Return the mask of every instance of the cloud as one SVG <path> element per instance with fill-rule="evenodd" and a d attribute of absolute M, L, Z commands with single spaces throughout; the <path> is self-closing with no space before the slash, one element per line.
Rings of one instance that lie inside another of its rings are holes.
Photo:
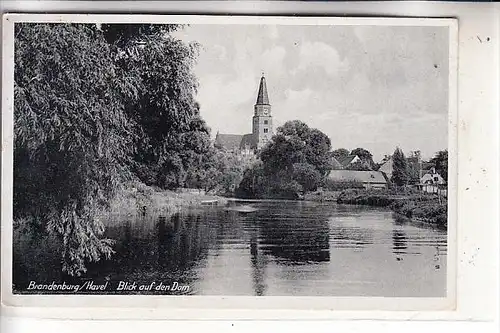
<path fill-rule="evenodd" d="M 420 149 L 424 155 L 432 155 L 435 151 L 445 148 L 447 143 L 448 77 L 447 29 L 438 27 L 340 26 L 312 26 L 190 25 L 182 34 L 184 40 L 199 41 L 203 46 L 195 72 L 200 81 L 199 96 L 202 115 L 214 132 L 219 130 L 223 133 L 247 133 L 251 127 L 251 121 L 261 70 L 266 74 L 275 127 L 288 120 L 299 119 L 324 132 L 330 137 L 335 148 L 344 147 L 351 149 L 361 147 L 368 149 L 377 157 L 391 153 L 398 144 L 406 152 L 412 149 Z"/>
<path fill-rule="evenodd" d="M 286 69 L 284 67 L 284 61 L 287 53 L 284 47 L 278 46 L 271 48 L 264 51 L 261 57 L 259 62 L 263 70 L 267 73 L 277 73 L 275 74 L 281 73 L 283 74 Z"/>
<path fill-rule="evenodd" d="M 306 70 L 312 67 L 319 67 L 325 70 L 328 75 L 335 76 L 339 71 L 348 69 L 349 65 L 347 59 L 341 60 L 339 54 L 335 48 L 322 42 L 306 42 L 301 45 L 299 53 L 299 59 L 298 70 Z"/>

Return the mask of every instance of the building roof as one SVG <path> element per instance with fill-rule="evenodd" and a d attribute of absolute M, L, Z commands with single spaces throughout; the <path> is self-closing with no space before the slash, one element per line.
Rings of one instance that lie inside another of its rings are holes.
<path fill-rule="evenodd" d="M 349 155 L 345 157 L 340 159 L 339 161 L 342 166 L 345 167 L 349 165 L 357 156 L 358 155 Z"/>
<path fill-rule="evenodd" d="M 240 147 L 243 137 L 243 135 L 231 134 L 221 134 L 217 133 L 215 140 L 215 145 L 218 145 L 228 150 L 233 150 L 240 149 Z"/>
<path fill-rule="evenodd" d="M 256 105 L 270 105 L 268 95 L 266 83 L 265 78 L 266 77 L 262 76 L 260 82 L 258 94 L 257 98 Z"/>
<path fill-rule="evenodd" d="M 377 170 L 385 173 L 389 175 L 391 175 L 393 170 L 393 161 L 392 156 L 386 156 L 382 161 Z"/>
<path fill-rule="evenodd" d="M 248 145 L 249 148 L 255 148 L 256 146 L 255 137 L 251 132 L 250 134 L 246 134 L 242 136 L 242 138 L 240 142 L 240 149 L 246 149 Z"/>
<path fill-rule="evenodd" d="M 327 178 L 338 181 L 356 181 L 364 183 L 371 183 L 386 184 L 387 182 L 382 172 L 376 171 L 367 171 L 345 170 L 331 170 Z"/>
<path fill-rule="evenodd" d="M 342 168 L 342 164 L 332 155 L 329 157 L 331 158 L 332 166 L 334 170 L 337 170 Z"/>

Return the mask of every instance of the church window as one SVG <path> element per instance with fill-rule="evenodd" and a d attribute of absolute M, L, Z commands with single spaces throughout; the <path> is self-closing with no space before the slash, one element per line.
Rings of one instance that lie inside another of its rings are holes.
<path fill-rule="evenodd" d="M 268 129 L 266 127 L 264 130 L 264 133 L 268 133 Z"/>
<path fill-rule="evenodd" d="M 264 120 L 264 124 L 267 125 L 268 124 L 268 120 Z"/>

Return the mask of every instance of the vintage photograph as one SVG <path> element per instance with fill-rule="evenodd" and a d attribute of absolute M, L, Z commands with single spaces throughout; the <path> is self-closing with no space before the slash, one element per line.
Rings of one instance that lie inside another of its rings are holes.
<path fill-rule="evenodd" d="M 120 295 L 158 295 L 411 297 L 447 298 L 449 251 L 448 166 L 450 106 L 450 26 L 446 24 L 361 24 L 323 24 L 232 23 L 168 23 L 130 23 L 16 22 L 14 28 L 13 141 L 12 290 L 13 294 Z"/>

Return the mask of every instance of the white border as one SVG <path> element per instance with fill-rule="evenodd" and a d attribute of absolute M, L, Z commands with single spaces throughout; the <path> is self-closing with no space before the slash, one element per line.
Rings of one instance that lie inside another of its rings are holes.
<path fill-rule="evenodd" d="M 453 312 L 449 311 L 431 312 L 409 312 L 405 311 L 393 312 L 384 311 L 384 303 L 393 303 L 387 305 L 393 310 L 395 305 L 400 309 L 404 307 L 404 299 L 402 303 L 395 304 L 393 300 L 386 300 L 378 298 L 366 299 L 354 298 L 358 310 L 364 309 L 377 308 L 383 311 L 371 312 L 348 311 L 340 313 L 333 313 L 327 309 L 338 308 L 339 303 L 346 302 L 344 305 L 353 301 L 346 298 L 335 298 L 336 302 L 333 305 L 327 297 L 315 298 L 305 298 L 306 303 L 302 302 L 293 304 L 297 298 L 286 299 L 287 309 L 292 309 L 298 305 L 297 310 L 291 311 L 287 311 L 282 308 L 283 300 L 276 307 L 272 306 L 268 306 L 270 300 L 265 298 L 261 298 L 265 303 L 256 304 L 252 306 L 253 310 L 247 310 L 251 307 L 246 306 L 246 309 L 235 310 L 234 304 L 230 302 L 235 299 L 231 297 L 225 297 L 218 301 L 223 301 L 228 308 L 233 310 L 220 311 L 214 304 L 214 298 L 203 296 L 201 300 L 197 300 L 197 306 L 188 305 L 189 301 L 183 301 L 179 304 L 174 305 L 172 301 L 168 301 L 165 297 L 143 296 L 116 296 L 119 303 L 114 305 L 118 305 L 125 306 L 142 302 L 141 298 L 145 298 L 143 302 L 156 307 L 165 302 L 169 304 L 162 304 L 162 309 L 157 308 L 152 313 L 150 309 L 126 308 L 116 310 L 111 313 L 102 309 L 93 308 L 92 310 L 74 308 L 58 309 L 57 317 L 72 317 L 113 318 L 129 318 L 133 317 L 140 318 L 163 318 L 167 317 L 172 318 L 223 318 L 229 315 L 233 317 L 246 318 L 267 318 L 288 317 L 291 313 L 294 318 L 373 318 L 377 319 L 384 318 L 398 318 L 429 319 L 444 318 L 453 319 L 464 318 L 458 311 Z M 3 88 L 4 98 L 2 142 L 2 196 L 4 205 L 8 205 L 10 202 L 5 202 L 5 198 L 9 198 L 6 188 L 11 188 L 12 184 L 5 183 L 6 176 L 11 176 L 11 169 L 7 169 L 8 165 L 12 163 L 11 156 L 8 152 L 11 152 L 12 146 L 11 138 L 8 133 L 12 133 L 12 127 L 6 126 L 5 122 L 12 121 L 11 116 L 11 110 L 12 100 L 8 98 L 12 95 L 12 85 L 4 84 L 7 82 L 12 82 L 12 67 L 4 66 Z M 398 25 L 425 25 L 430 24 L 435 25 L 435 22 L 448 22 L 440 24 L 448 25 L 454 21 L 447 20 L 443 21 L 439 20 L 433 20 L 434 24 L 422 19 L 412 19 L 409 21 L 397 19 L 390 19 L 384 20 L 369 18 L 359 18 L 352 20 L 345 18 L 336 19 L 328 18 L 291 18 L 267 17 L 263 19 L 267 22 L 277 22 L 274 20 L 284 20 L 286 24 L 299 24 L 299 22 L 311 21 L 315 24 L 332 24 L 332 20 L 337 24 L 353 24 L 354 21 L 362 22 L 362 24 L 394 25 L 396 21 Z M 57 299 L 58 306 L 64 303 L 76 301 L 64 296 L 50 296 L 47 300 L 43 300 L 43 296 L 21 296 L 27 301 L 36 299 L 34 302 L 40 305 L 40 300 L 43 302 L 51 302 L 51 300 Z M 224 24 L 228 24 L 249 23 L 250 21 L 262 23 L 263 18 L 255 17 L 218 17 L 216 20 L 224 19 Z M 5 220 L 11 213 L 8 206 L 7 209 L 2 209 L 2 240 L 4 241 L 3 254 L 7 253 L 5 243 L 9 244 L 10 230 L 6 227 Z M 452 117 L 449 129 L 450 137 L 456 139 L 457 131 L 459 131 L 459 147 L 461 142 L 463 143 L 462 134 L 457 125 L 467 120 L 460 116 L 460 122 L 456 122 L 456 118 Z M 113 296 L 78 296 L 78 302 L 80 303 L 81 297 L 88 297 L 92 304 L 96 302 L 102 306 L 106 305 L 104 299 L 108 300 L 112 300 Z M 28 309 L 24 308 L 23 313 L 34 315 L 36 311 L 37 315 L 53 317 L 54 313 L 53 309 L 48 309 L 40 313 L 40 309 Z M 456 89 L 450 89 L 450 109 L 457 106 Z M 51 15 L 49 21 L 57 21 L 70 18 L 74 20 L 76 16 L 64 15 Z M 12 57 L 12 53 L 8 52 L 8 45 L 4 44 L 4 64 L 9 61 L 13 64 Z M 165 15 L 161 17 L 160 16 L 134 16 L 134 18 L 146 19 L 150 22 L 157 20 L 165 19 Z M 83 22 L 95 22 L 96 16 L 78 16 L 78 21 Z M 194 18 L 192 17 L 180 16 L 176 22 L 181 23 L 186 23 Z M 2 265 L 2 271 L 6 273 L 8 266 L 10 261 L 3 260 Z M 204 20 L 210 20 L 214 18 L 205 16 L 203 17 L 197 17 L 197 24 Z M 203 305 L 203 313 L 193 313 L 192 309 L 201 309 L 199 305 Z M 16 313 L 19 308 L 7 308 L 8 313 Z M 262 304 L 266 304 L 265 308 L 275 308 L 275 311 L 258 310 L 263 308 Z M 26 21 L 25 17 L 15 15 L 8 18 L 19 19 Z M 9 31 L 8 24 L 4 26 L 4 40 L 7 32 Z M 298 310 L 299 308 L 318 309 L 314 312 L 302 310 Z M 451 255 L 455 252 L 450 249 L 448 258 L 449 262 L 453 259 Z M 2 296 L 4 296 L 4 290 L 6 285 L 10 287 L 10 283 L 3 283 Z M 440 304 L 440 308 L 450 309 L 449 304 L 444 305 Z M 114 15 L 112 19 L 121 20 L 125 18 Z M 455 146 L 450 145 L 450 156 L 453 156 L 452 152 Z M 164 309 L 163 305 L 174 306 L 175 308 Z M 450 44 L 450 53 L 457 50 Z M 40 22 L 39 18 L 47 20 L 47 16 L 40 17 L 35 18 Z M 424 308 L 428 310 L 428 304 L 423 304 Z M 106 16 L 106 21 L 111 22 L 109 16 Z M 456 66 L 456 63 L 450 62 L 450 66 Z M 450 75 L 457 72 L 450 69 Z M 352 303 L 346 307 L 352 310 Z M 454 230 L 450 230 L 449 235 L 454 234 Z M 128 16 L 126 22 L 132 22 Z M 456 181 L 453 187 L 458 188 Z M 412 23 L 402 24 L 403 21 Z M 449 221 L 453 221 L 452 214 Z M 459 219 L 460 226 L 462 226 L 461 219 Z M 190 296 L 190 300 L 197 296 Z M 243 299 L 249 301 L 254 298 Z M 471 115 L 465 113 L 466 117 Z M 180 304 L 184 309 L 179 308 Z M 173 22 L 170 18 L 168 22 Z M 449 82 L 453 82 L 452 77 Z M 450 181 L 455 177 L 450 177 Z M 69 306 L 72 304 L 67 304 L 64 306 Z M 455 140 L 450 140 L 451 143 Z M 449 264 L 448 267 L 453 266 Z"/>

